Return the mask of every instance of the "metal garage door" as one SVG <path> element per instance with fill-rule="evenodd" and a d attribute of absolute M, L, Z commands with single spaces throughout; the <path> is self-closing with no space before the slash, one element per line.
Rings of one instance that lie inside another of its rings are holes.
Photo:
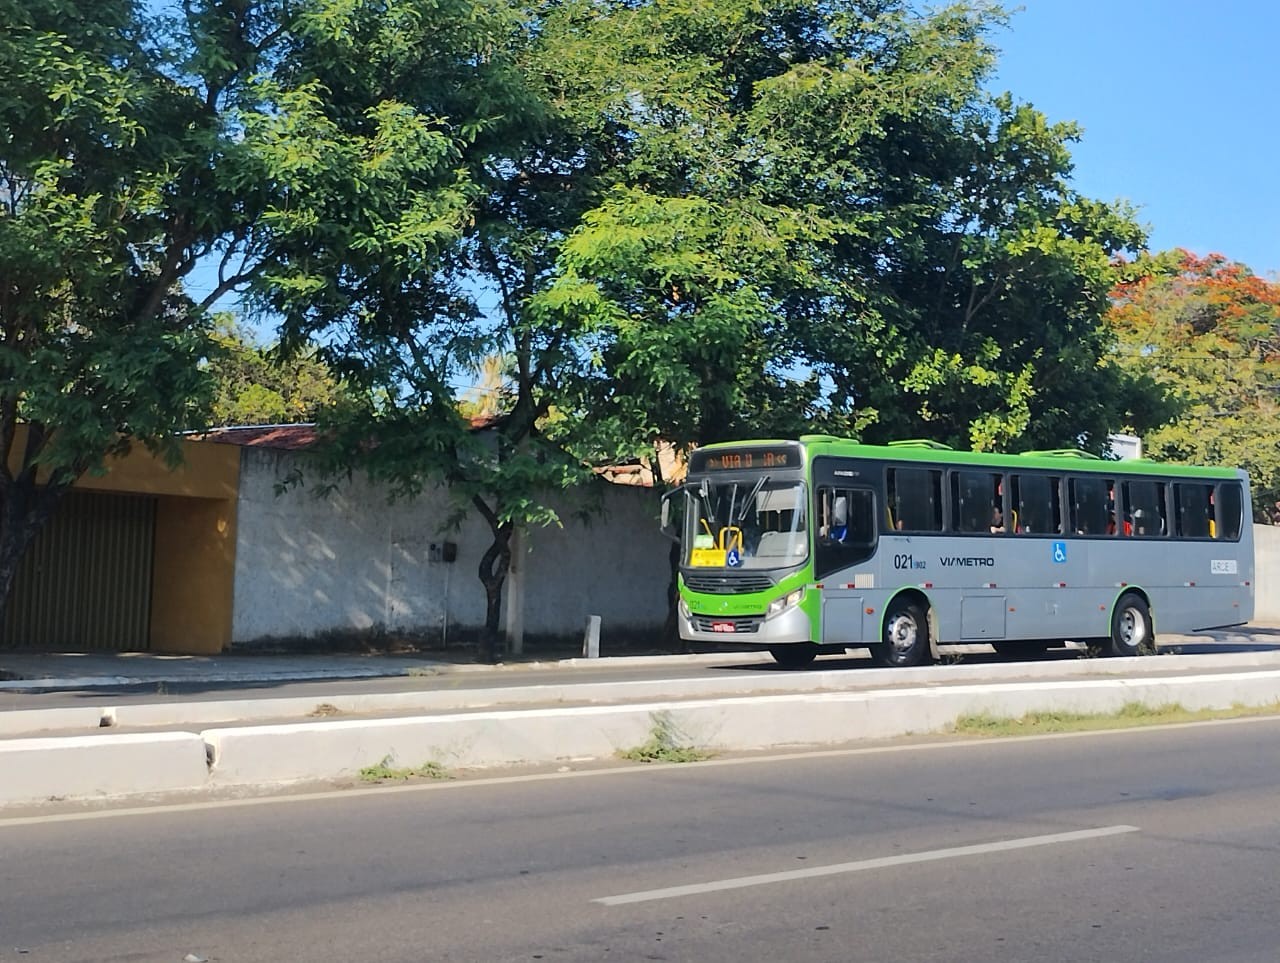
<path fill-rule="evenodd" d="M 73 492 L 63 499 L 51 520 L 32 542 L 19 568 L 0 632 L 0 642 L 52 650 L 144 650 L 148 648 L 156 500 L 151 497 Z"/>

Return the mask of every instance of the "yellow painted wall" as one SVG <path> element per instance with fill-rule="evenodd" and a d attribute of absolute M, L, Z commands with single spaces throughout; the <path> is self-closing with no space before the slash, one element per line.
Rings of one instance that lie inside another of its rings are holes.
<path fill-rule="evenodd" d="M 142 445 L 135 445 L 128 456 L 109 460 L 106 474 L 99 476 L 86 475 L 77 482 L 75 487 L 87 490 L 141 494 L 236 499 L 238 490 L 240 447 L 235 445 L 196 441 L 182 441 L 184 464 L 171 470 L 163 460 L 151 455 Z M 12 452 L 20 452 L 25 442 L 26 428 L 19 424 Z M 11 468 L 17 471 L 16 457 L 11 459 Z"/>
<path fill-rule="evenodd" d="M 226 648 L 231 642 L 235 559 L 235 500 L 162 496 L 157 503 L 153 587 L 150 633 L 152 650 L 188 654 L 215 654 Z"/>
<path fill-rule="evenodd" d="M 150 627 L 150 650 L 186 654 L 216 654 L 230 645 L 234 591 L 236 520 L 241 447 L 211 442 L 182 441 L 184 464 L 174 469 L 139 445 L 126 457 L 109 460 L 105 475 L 82 477 L 74 487 L 85 490 L 158 496 Z M 14 451 L 22 450 L 24 427 L 20 425 Z"/>

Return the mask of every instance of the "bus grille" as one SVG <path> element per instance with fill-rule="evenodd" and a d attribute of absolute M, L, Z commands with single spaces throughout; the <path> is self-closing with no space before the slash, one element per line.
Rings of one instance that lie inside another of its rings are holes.
<path fill-rule="evenodd" d="M 763 591 L 773 588 L 774 581 L 766 575 L 728 575 L 684 574 L 683 579 L 685 585 L 692 591 L 713 594 L 743 594 Z"/>
<path fill-rule="evenodd" d="M 704 616 L 693 616 L 690 621 L 694 629 L 699 632 L 714 632 L 728 634 L 756 633 L 764 620 L 760 617 L 751 617 L 727 619 Z"/>

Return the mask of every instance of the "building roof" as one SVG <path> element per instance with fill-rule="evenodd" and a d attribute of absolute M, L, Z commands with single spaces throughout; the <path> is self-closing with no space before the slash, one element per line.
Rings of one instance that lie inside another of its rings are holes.
<path fill-rule="evenodd" d="M 318 435 L 315 423 L 296 424 L 254 425 L 222 427 L 189 436 L 196 440 L 254 448 L 291 451 L 305 450 L 316 443 Z M 595 468 L 594 473 L 612 484 L 653 488 L 655 480 L 651 465 L 645 459 L 633 462 Z M 665 477 L 668 481 L 683 478 L 686 465 L 671 446 L 664 444 L 659 450 Z M 481 431 L 492 427 L 500 422 L 502 416 L 477 416 L 468 420 L 473 431 Z"/>
<path fill-rule="evenodd" d="M 294 451 L 310 448 L 318 439 L 317 426 L 313 423 L 254 425 L 219 427 L 190 435 L 193 439 L 240 446 Z M 501 420 L 500 416 L 476 416 L 467 420 L 472 431 L 478 431 L 493 427 Z"/>
<path fill-rule="evenodd" d="M 284 425 L 256 425 L 219 428 L 194 436 L 199 440 L 224 444 L 285 450 L 299 450 L 307 448 L 314 444 L 317 437 L 316 426 L 312 424 L 288 424 Z"/>

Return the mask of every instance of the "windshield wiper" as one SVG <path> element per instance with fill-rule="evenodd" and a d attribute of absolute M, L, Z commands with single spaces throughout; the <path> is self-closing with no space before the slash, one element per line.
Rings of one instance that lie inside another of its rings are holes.
<path fill-rule="evenodd" d="M 717 524 L 710 497 L 710 487 L 708 479 L 703 478 L 698 489 L 698 494 L 701 500 L 705 510 L 707 522 L 713 527 Z"/>
<path fill-rule="evenodd" d="M 769 481 L 770 475 L 764 475 L 757 481 L 749 494 L 742 504 L 742 508 L 737 520 L 740 523 L 745 522 L 748 508 L 754 501 L 760 490 Z"/>

